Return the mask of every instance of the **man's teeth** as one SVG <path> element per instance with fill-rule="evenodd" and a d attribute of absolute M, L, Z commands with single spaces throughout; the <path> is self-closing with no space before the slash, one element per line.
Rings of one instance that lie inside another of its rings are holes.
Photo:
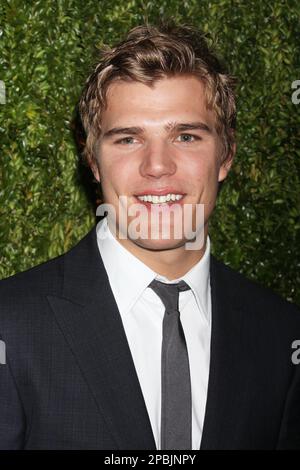
<path fill-rule="evenodd" d="M 161 203 L 165 203 L 171 201 L 169 200 L 174 201 L 182 199 L 183 195 L 179 194 L 173 194 L 169 193 L 169 194 L 163 196 L 151 195 L 137 196 L 139 200 L 143 201 L 144 202 L 150 202 L 154 204 Z"/>

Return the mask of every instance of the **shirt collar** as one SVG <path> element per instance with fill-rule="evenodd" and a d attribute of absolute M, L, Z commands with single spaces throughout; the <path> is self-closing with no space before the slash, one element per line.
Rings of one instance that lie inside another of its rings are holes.
<path fill-rule="evenodd" d="M 207 321 L 210 322 L 209 296 L 210 252 L 210 239 L 208 234 L 204 254 L 197 264 L 192 267 L 185 275 L 180 278 L 171 281 L 154 271 L 130 252 L 114 237 L 109 228 L 106 216 L 97 225 L 96 229 L 98 246 L 110 283 L 119 310 L 122 315 L 128 314 L 131 309 L 154 278 L 163 282 L 172 283 L 184 280 L 190 287 L 196 299 L 197 304 Z"/>

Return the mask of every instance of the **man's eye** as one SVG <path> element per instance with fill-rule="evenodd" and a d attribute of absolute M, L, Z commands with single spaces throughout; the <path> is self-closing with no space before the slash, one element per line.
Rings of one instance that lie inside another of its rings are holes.
<path fill-rule="evenodd" d="M 132 141 L 133 139 L 133 137 L 126 137 L 121 139 L 115 142 L 118 144 L 124 144 L 133 143 L 128 141 Z"/>
<path fill-rule="evenodd" d="M 192 142 L 196 140 L 201 140 L 201 138 L 199 136 L 191 134 L 182 134 L 178 137 L 182 138 L 181 137 L 185 138 L 181 141 L 184 142 L 188 142 L 186 143 Z M 134 143 L 134 138 L 132 137 L 127 137 L 120 139 L 115 142 L 117 144 L 129 144 Z"/>
<path fill-rule="evenodd" d="M 181 140 L 184 142 L 193 142 L 195 140 L 201 140 L 201 138 L 199 136 L 190 134 L 182 134 L 178 137 L 182 137 L 186 138 L 187 137 L 188 139 Z M 192 138 L 193 140 L 190 139 Z"/>

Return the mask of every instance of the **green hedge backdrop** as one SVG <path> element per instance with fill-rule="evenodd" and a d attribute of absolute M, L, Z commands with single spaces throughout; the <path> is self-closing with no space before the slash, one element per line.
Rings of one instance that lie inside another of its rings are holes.
<path fill-rule="evenodd" d="M 300 305 L 300 147 L 299 142 L 300 106 L 292 102 L 292 82 L 300 78 L 300 50 L 299 5 L 297 1 L 290 1 L 174 0 L 148 1 L 42 0 L 32 1 L 2 0 L 0 8 L 0 78 L 6 86 L 6 104 L 0 104 L 0 277 L 5 277 L 28 268 L 62 253 L 73 246 L 94 224 L 95 207 L 92 203 L 95 185 L 87 186 L 88 172 L 80 165 L 74 138 L 74 112 L 82 87 L 97 54 L 97 46 L 121 39 L 128 29 L 147 20 L 154 23 L 163 15 L 196 25 L 209 34 L 229 64 L 232 72 L 239 78 L 238 101 L 238 151 L 232 171 L 221 191 L 211 225 L 212 252 L 229 265 Z"/>

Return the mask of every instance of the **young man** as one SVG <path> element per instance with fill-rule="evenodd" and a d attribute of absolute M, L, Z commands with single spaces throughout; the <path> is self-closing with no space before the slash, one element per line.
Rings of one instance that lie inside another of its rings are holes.
<path fill-rule="evenodd" d="M 101 59 L 88 80 L 80 102 L 80 112 L 87 136 L 85 156 L 96 178 L 101 184 L 107 214 L 78 245 L 64 255 L 1 282 L 1 338 L 6 349 L 6 359 L 0 367 L 0 447 L 6 449 L 266 449 L 300 448 L 300 370 L 292 359 L 294 341 L 300 338 L 300 313 L 298 308 L 226 266 L 211 255 L 208 223 L 216 201 L 219 186 L 230 170 L 235 152 L 234 132 L 235 120 L 234 80 L 225 72 L 199 32 L 190 27 L 148 26 L 134 28 L 121 44 L 103 51 Z M 151 218 L 157 208 L 161 211 L 161 219 Z M 188 247 L 199 235 L 202 243 Z M 162 237 L 165 229 L 171 229 L 168 237 Z"/>

